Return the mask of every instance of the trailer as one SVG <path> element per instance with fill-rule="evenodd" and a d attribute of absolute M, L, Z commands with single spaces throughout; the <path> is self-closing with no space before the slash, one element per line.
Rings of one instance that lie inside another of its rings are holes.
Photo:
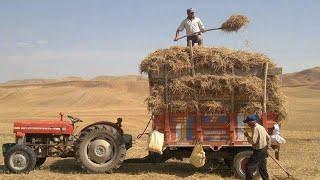
<path fill-rule="evenodd" d="M 192 70 L 190 72 L 186 71 L 177 74 L 170 72 L 165 64 L 161 71 L 148 72 L 149 85 L 150 95 L 152 92 L 152 88 L 160 85 L 164 87 L 164 92 L 162 98 L 165 103 L 165 109 L 159 114 L 152 114 L 151 120 L 152 124 L 152 130 L 156 130 L 164 134 L 165 140 L 163 154 L 161 155 L 156 153 L 150 152 L 146 159 L 156 162 L 164 162 L 169 159 L 173 158 L 178 159 L 189 158 L 195 145 L 201 143 L 206 153 L 207 160 L 214 159 L 223 159 L 226 164 L 231 168 L 237 177 L 241 178 L 245 178 L 246 164 L 252 153 L 252 146 L 244 135 L 244 131 L 251 132 L 250 128 L 242 122 L 247 116 L 243 113 L 238 111 L 234 106 L 247 102 L 235 97 L 238 97 L 234 90 L 227 96 L 218 97 L 214 96 L 198 95 L 192 97 L 200 102 L 213 101 L 227 102 L 230 106 L 230 112 L 212 113 L 202 112 L 198 109 L 196 110 L 187 108 L 184 112 L 176 112 L 172 111 L 172 102 L 180 98 L 170 93 L 170 84 L 177 78 L 184 76 L 194 76 L 198 73 L 207 73 L 200 69 L 195 69 L 195 62 L 193 60 L 193 48 L 190 41 L 189 43 Z M 244 72 L 238 69 L 230 68 L 230 74 L 234 76 L 246 76 L 251 75 L 259 77 L 263 80 L 263 99 L 257 103 L 263 104 L 263 110 L 260 115 L 260 119 L 258 123 L 265 127 L 268 133 L 272 134 L 273 128 L 278 118 L 279 114 L 267 111 L 267 78 L 282 74 L 282 68 L 276 67 L 269 68 L 268 62 L 261 67 L 251 67 L 248 71 Z M 260 175 L 256 171 L 255 176 Z M 273 147 L 278 149 L 280 147 Z"/>
<path fill-rule="evenodd" d="M 194 146 L 198 143 L 202 144 L 205 152 L 207 160 L 219 159 L 223 159 L 227 166 L 229 166 L 239 178 L 245 178 L 246 164 L 252 153 L 252 149 L 245 136 L 244 135 L 244 131 L 250 129 L 242 123 L 245 118 L 242 113 L 218 114 L 209 114 L 195 113 L 175 114 L 169 113 L 154 117 L 152 127 L 151 128 L 165 134 L 165 142 L 163 154 L 161 155 L 150 152 L 150 158 L 159 163 L 167 160 L 173 158 L 182 160 L 184 158 L 189 158 L 192 152 Z M 264 126 L 267 130 L 271 135 L 275 122 L 276 115 L 269 113 L 264 113 L 261 119 L 258 123 Z M 258 171 L 255 175 L 258 176 Z"/>

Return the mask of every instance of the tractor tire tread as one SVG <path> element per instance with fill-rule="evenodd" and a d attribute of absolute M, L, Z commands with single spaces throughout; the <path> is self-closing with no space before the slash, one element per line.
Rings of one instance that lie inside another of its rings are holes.
<path fill-rule="evenodd" d="M 23 145 L 18 144 L 9 149 L 7 153 L 6 153 L 4 158 L 5 166 L 10 172 L 17 174 L 25 173 L 26 174 L 33 170 L 34 170 L 36 163 L 37 158 L 35 153 L 30 147 Z M 15 151 L 20 151 L 18 150 L 26 152 L 29 157 L 29 163 L 26 169 L 20 170 L 16 170 L 10 167 L 9 163 L 10 159 L 10 154 L 14 152 Z"/>
<path fill-rule="evenodd" d="M 100 125 L 94 125 L 90 127 L 89 127 L 81 132 L 75 146 L 75 157 L 77 162 L 85 172 L 90 173 L 112 173 L 115 169 L 119 168 L 124 161 L 125 159 L 126 153 L 126 149 L 125 144 L 121 144 L 121 136 L 119 132 L 113 127 L 108 125 L 104 125 L 98 124 Z M 108 135 L 115 139 L 115 143 L 119 146 L 119 154 L 117 159 L 113 166 L 107 169 L 102 171 L 100 170 L 89 170 L 81 160 L 80 153 L 79 149 L 80 149 L 81 142 L 83 142 L 87 136 L 95 132 L 109 132 Z"/>

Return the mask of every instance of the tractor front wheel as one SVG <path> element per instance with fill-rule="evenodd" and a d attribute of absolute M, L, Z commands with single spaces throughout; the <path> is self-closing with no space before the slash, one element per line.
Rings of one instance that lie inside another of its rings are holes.
<path fill-rule="evenodd" d="M 15 145 L 9 149 L 5 155 L 5 165 L 6 167 L 10 172 L 19 174 L 20 173 L 27 173 L 33 170 L 36 164 L 36 159 L 37 161 L 36 155 L 33 150 L 29 147 L 24 145 Z"/>
<path fill-rule="evenodd" d="M 75 159 L 81 164 L 82 168 L 90 172 L 99 173 L 112 172 L 112 170 L 119 168 L 124 160 L 125 159 L 126 151 L 125 143 L 123 142 L 121 134 L 114 128 L 108 125 L 93 125 L 80 133 L 79 139 L 76 148 L 76 154 Z"/>

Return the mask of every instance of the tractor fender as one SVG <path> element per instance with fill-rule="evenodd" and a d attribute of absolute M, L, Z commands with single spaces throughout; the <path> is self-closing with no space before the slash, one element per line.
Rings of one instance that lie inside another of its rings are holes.
<path fill-rule="evenodd" d="M 96 125 L 108 125 L 113 127 L 122 135 L 123 135 L 123 131 L 121 127 L 119 127 L 119 125 L 115 123 L 107 121 L 100 121 L 96 122 L 87 126 L 86 126 L 80 130 L 82 131 L 79 132 L 79 134 L 88 128 Z"/>
<path fill-rule="evenodd" d="M 128 134 L 124 134 L 123 131 L 123 130 L 119 124 L 118 123 L 114 123 L 107 121 L 99 121 L 84 127 L 84 129 L 83 127 L 79 133 L 79 135 L 88 128 L 93 127 L 91 126 L 102 125 L 107 125 L 113 127 L 118 131 L 121 136 L 121 143 L 124 143 L 126 147 L 126 149 L 128 149 L 132 147 L 132 136 Z"/>

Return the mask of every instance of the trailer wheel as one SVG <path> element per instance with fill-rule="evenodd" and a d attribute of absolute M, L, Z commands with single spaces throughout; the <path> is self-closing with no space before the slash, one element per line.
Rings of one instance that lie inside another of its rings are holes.
<path fill-rule="evenodd" d="M 246 150 L 247 151 L 242 151 L 237 153 L 234 157 L 233 162 L 233 169 L 235 173 L 236 176 L 241 179 L 245 179 L 246 176 L 245 175 L 247 168 L 247 163 L 250 157 L 253 153 L 252 151 Z M 257 169 L 254 173 L 254 178 L 256 178 L 260 176 L 260 174 L 259 174 Z"/>
<path fill-rule="evenodd" d="M 41 157 L 43 158 L 37 158 L 35 167 L 39 168 L 42 164 L 43 165 L 46 160 L 46 157 Z"/>
<path fill-rule="evenodd" d="M 81 132 L 79 138 L 78 142 L 76 146 L 76 152 L 75 159 L 80 163 L 81 167 L 89 172 L 99 173 L 112 172 L 112 170 L 119 168 L 125 159 L 126 151 L 125 143 L 124 143 L 120 134 L 116 129 L 110 126 L 106 125 L 94 125 Z"/>
<path fill-rule="evenodd" d="M 36 155 L 33 150 L 29 147 L 24 145 L 16 145 L 11 148 L 8 151 L 5 155 L 5 165 L 8 170 L 13 173 L 19 174 L 20 173 L 27 173 L 33 170 L 35 166 L 36 162 Z"/>

